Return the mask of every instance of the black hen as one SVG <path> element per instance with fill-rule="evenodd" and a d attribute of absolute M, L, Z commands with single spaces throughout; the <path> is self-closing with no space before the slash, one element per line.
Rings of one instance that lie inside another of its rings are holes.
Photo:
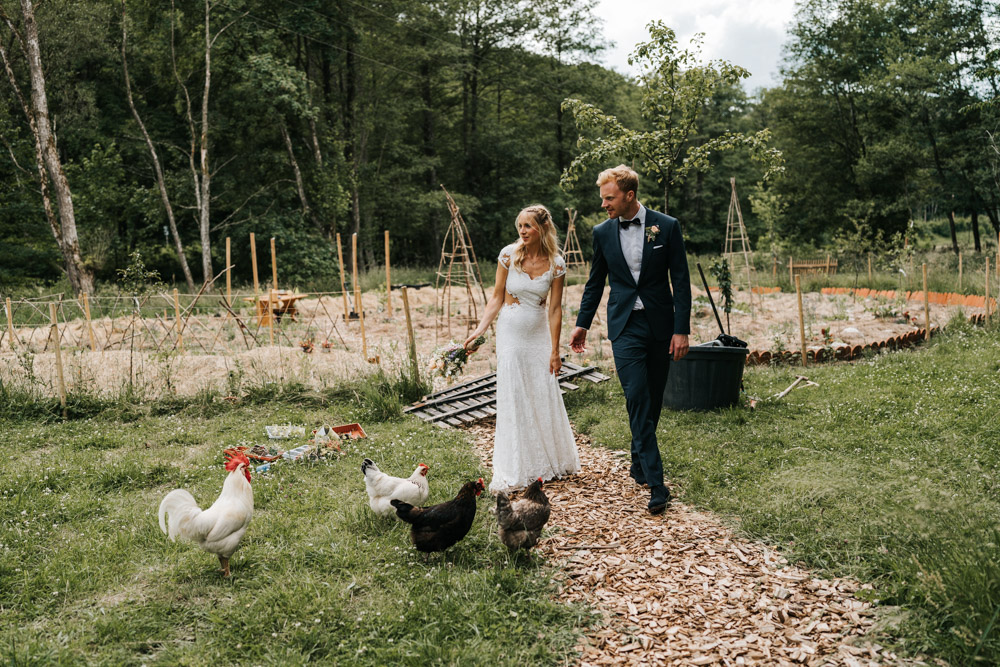
<path fill-rule="evenodd" d="M 548 498 L 542 489 L 543 479 L 539 478 L 529 486 L 521 497 L 512 503 L 505 493 L 500 492 L 497 497 L 497 518 L 499 526 L 499 538 L 511 550 L 523 549 L 527 550 L 536 545 L 543 529 L 550 516 L 550 506 Z"/>
<path fill-rule="evenodd" d="M 453 500 L 423 508 L 395 499 L 390 501 L 400 519 L 411 524 L 411 540 L 418 550 L 427 553 L 445 550 L 464 538 L 471 528 L 476 512 L 476 500 L 485 487 L 481 477 L 478 481 L 465 483 Z"/>

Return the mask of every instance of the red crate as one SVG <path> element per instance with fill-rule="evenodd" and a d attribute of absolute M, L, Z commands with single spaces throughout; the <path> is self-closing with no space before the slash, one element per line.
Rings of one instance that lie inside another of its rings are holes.
<path fill-rule="evenodd" d="M 338 434 L 343 439 L 362 439 L 368 437 L 359 423 L 352 423 L 343 425 L 333 426 L 332 431 Z"/>

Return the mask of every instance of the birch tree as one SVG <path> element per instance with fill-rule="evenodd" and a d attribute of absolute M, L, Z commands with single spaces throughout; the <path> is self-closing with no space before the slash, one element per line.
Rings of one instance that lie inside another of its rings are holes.
<path fill-rule="evenodd" d="M 0 6 L 0 16 L 6 25 L 28 66 L 30 81 L 30 105 L 25 98 L 14 71 L 10 53 L 5 46 L 0 45 L 0 54 L 8 80 L 22 108 L 33 136 L 38 177 L 46 217 L 63 258 L 68 278 L 75 294 L 87 293 L 92 294 L 94 290 L 94 276 L 84 264 L 81 257 L 71 191 L 58 151 L 56 138 L 51 125 L 38 29 L 32 0 L 20 0 L 23 33 L 8 14 Z M 55 193 L 58 212 L 58 222 L 52 206 L 49 188 L 50 184 Z"/>

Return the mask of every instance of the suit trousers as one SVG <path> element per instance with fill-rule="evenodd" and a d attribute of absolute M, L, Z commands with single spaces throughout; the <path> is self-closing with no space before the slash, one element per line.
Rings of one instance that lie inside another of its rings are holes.
<path fill-rule="evenodd" d="M 622 332 L 612 343 L 617 374 L 624 391 L 632 438 L 631 443 L 631 476 L 641 483 L 648 483 L 655 495 L 664 484 L 662 463 L 656 436 L 669 369 L 669 341 L 660 341 L 655 338 L 644 310 L 633 310 Z"/>

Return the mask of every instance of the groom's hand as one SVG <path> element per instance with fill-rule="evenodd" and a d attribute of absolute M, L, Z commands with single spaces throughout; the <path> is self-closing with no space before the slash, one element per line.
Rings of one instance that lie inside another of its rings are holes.
<path fill-rule="evenodd" d="M 671 339 L 669 351 L 672 356 L 673 361 L 678 361 L 688 353 L 689 347 L 689 339 L 688 335 L 674 334 Z"/>
<path fill-rule="evenodd" d="M 570 336 L 569 345 L 573 352 L 582 353 L 586 351 L 586 343 L 587 329 L 577 326 L 573 330 Z"/>

